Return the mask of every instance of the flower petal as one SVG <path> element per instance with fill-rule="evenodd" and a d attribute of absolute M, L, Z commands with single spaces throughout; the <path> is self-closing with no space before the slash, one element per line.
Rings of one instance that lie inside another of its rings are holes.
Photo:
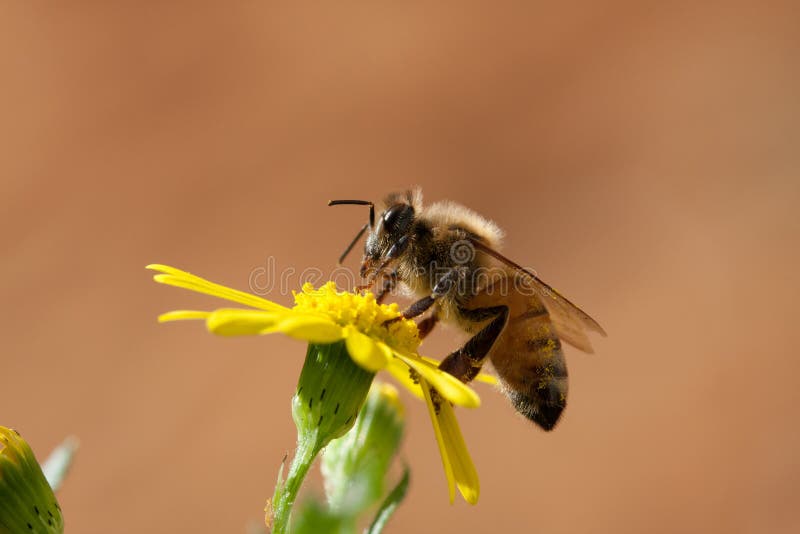
<path fill-rule="evenodd" d="M 191 320 L 206 319 L 210 313 L 205 311 L 183 310 L 177 310 L 161 314 L 158 318 L 158 322 L 166 322 L 182 320 Z"/>
<path fill-rule="evenodd" d="M 154 275 L 154 281 L 221 298 L 259 309 L 273 312 L 288 311 L 288 308 L 255 295 L 217 284 L 173 267 L 159 264 L 151 264 L 145 268 L 163 273 Z"/>
<path fill-rule="evenodd" d="M 487 373 L 480 372 L 473 380 L 477 381 L 492 385 L 498 385 L 499 383 L 498 379 L 494 375 Z M 425 356 L 420 357 L 427 362 L 432 364 L 438 367 L 440 363 L 438 360 Z"/>
<path fill-rule="evenodd" d="M 291 313 L 284 314 L 282 319 L 273 326 L 266 328 L 262 333 L 280 332 L 294 338 L 308 341 L 314 343 L 331 343 L 341 340 L 344 336 L 344 329 L 329 318 L 311 314 Z"/>
<path fill-rule="evenodd" d="M 254 335 L 260 335 L 277 324 L 285 314 L 246 309 L 218 309 L 208 314 L 206 325 L 209 331 L 215 334 L 228 337 Z"/>
<path fill-rule="evenodd" d="M 494 375 L 486 373 L 480 373 L 476 376 L 475 381 L 479 381 L 487 384 L 496 386 L 500 384 L 498 380 Z"/>
<path fill-rule="evenodd" d="M 346 328 L 346 336 L 345 338 L 347 350 L 351 358 L 359 365 L 363 368 L 369 371 L 375 372 L 386 367 L 389 359 L 392 355 L 391 351 L 385 345 L 362 333 L 353 327 Z"/>
<path fill-rule="evenodd" d="M 424 379 L 420 379 L 420 384 L 428 410 L 442 461 L 448 486 L 449 498 L 452 505 L 455 499 L 455 487 L 456 483 L 452 465 L 450 461 L 448 450 L 441 430 L 436 412 L 436 408 L 433 404 L 429 385 Z"/>
<path fill-rule="evenodd" d="M 469 504 L 476 504 L 479 498 L 480 488 L 478 475 L 466 446 L 452 405 L 445 401 L 441 403 L 439 411 L 436 415 L 447 452 L 453 471 L 457 487 L 464 498 Z"/>
<path fill-rule="evenodd" d="M 436 366 L 426 361 L 422 358 L 412 353 L 404 354 L 395 352 L 396 356 L 413 369 L 429 382 L 432 387 L 439 391 L 444 398 L 457 405 L 469 408 L 475 408 L 480 406 L 480 399 L 476 392 L 453 376 L 441 370 Z"/>
<path fill-rule="evenodd" d="M 414 381 L 411 376 L 410 369 L 403 361 L 395 357 L 389 359 L 386 370 L 390 372 L 396 380 L 410 392 L 421 400 L 424 400 L 424 395 L 421 387 L 418 382 Z"/>

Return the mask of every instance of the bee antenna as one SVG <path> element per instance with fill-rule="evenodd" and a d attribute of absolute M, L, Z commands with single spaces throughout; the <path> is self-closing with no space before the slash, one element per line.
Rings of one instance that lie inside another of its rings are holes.
<path fill-rule="evenodd" d="M 343 252 L 338 259 L 338 264 L 341 265 L 345 259 L 368 228 L 368 224 L 364 224 L 350 243 Z"/>
<path fill-rule="evenodd" d="M 369 206 L 369 222 L 362 227 L 338 259 L 338 263 L 342 264 L 347 256 L 352 250 L 361 237 L 362 237 L 368 228 L 374 228 L 375 222 L 375 214 L 374 205 L 371 201 L 361 200 L 331 200 L 328 202 L 328 206 L 342 205 L 365 205 Z"/>
<path fill-rule="evenodd" d="M 369 227 L 372 228 L 374 227 L 375 217 L 374 205 L 371 201 L 361 200 L 331 200 L 328 202 L 328 206 L 343 205 L 366 205 L 370 207 L 369 216 Z"/>

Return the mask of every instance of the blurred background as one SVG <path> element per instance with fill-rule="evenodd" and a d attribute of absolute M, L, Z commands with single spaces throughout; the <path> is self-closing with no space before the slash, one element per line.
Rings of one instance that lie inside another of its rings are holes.
<path fill-rule="evenodd" d="M 546 434 L 518 416 L 500 394 L 479 386 L 484 407 L 458 413 L 483 484 L 479 505 L 449 504 L 440 461 L 424 406 L 406 395 L 408 426 L 402 456 L 412 466 L 412 488 L 388 532 L 797 532 L 800 528 L 800 439 L 797 341 L 800 131 L 799 9 L 796 2 L 578 2 L 560 4 L 381 2 L 286 7 L 264 2 L 3 2 L 0 6 L 0 287 L 2 324 L 0 424 L 17 428 L 41 458 L 67 434 L 77 434 L 83 446 L 60 497 L 69 533 L 243 532 L 248 521 L 260 522 L 282 459 L 296 439 L 288 405 L 304 355 L 303 344 L 280 338 L 218 339 L 196 324 L 156 324 L 156 315 L 169 309 L 218 306 L 220 302 L 153 283 L 146 263 L 169 263 L 227 285 L 247 289 L 252 272 L 272 266 L 295 287 L 307 266 L 328 272 L 367 214 L 357 207 L 326 208 L 330 198 L 380 199 L 387 192 L 420 184 L 428 201 L 455 199 L 493 219 L 507 231 L 506 254 L 537 271 L 601 322 L 610 337 L 595 340 L 596 355 L 567 350 L 571 377 L 570 404 L 557 430 Z M 439 330 L 422 348 L 440 358 L 462 341 L 453 331 Z M 268 297 L 286 303 L 292 298 L 276 289 Z"/>

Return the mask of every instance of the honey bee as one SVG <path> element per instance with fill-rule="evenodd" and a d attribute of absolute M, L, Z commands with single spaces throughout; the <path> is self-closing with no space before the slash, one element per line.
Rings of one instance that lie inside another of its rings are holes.
<path fill-rule="evenodd" d="M 332 200 L 329 205 L 355 204 L 369 206 L 369 219 L 339 258 L 340 264 L 363 235 L 367 233 L 360 273 L 368 282 L 362 287 L 372 287 L 381 279 L 377 297 L 381 302 L 396 286 L 417 298 L 403 313 L 404 318 L 415 318 L 430 313 L 418 322 L 420 337 L 425 337 L 440 320 L 454 325 L 471 335 L 469 341 L 441 361 L 440 368 L 467 383 L 475 378 L 487 359 L 491 361 L 506 394 L 517 411 L 545 430 L 553 430 L 566 405 L 568 386 L 566 364 L 561 345 L 562 340 L 587 353 L 594 352 L 586 331 L 607 335 L 597 322 L 533 273 L 499 253 L 503 233 L 495 224 L 469 209 L 453 202 L 438 202 L 423 208 L 421 190 L 389 194 L 376 221 L 374 203 L 363 200 Z"/>

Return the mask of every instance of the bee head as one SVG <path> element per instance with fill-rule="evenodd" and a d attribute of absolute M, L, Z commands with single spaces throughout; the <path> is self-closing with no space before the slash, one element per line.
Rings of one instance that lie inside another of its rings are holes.
<path fill-rule="evenodd" d="M 329 202 L 329 205 L 350 204 L 368 205 L 370 209 L 369 221 L 361 230 L 345 251 L 340 258 L 340 263 L 362 235 L 367 232 L 363 258 L 360 273 L 363 278 L 369 273 L 376 274 L 383 269 L 393 260 L 397 259 L 407 249 L 412 226 L 414 221 L 416 210 L 421 201 L 421 193 L 409 191 L 405 193 L 389 195 L 384 202 L 384 209 L 378 216 L 376 220 L 373 202 L 358 200 L 337 200 Z"/>
<path fill-rule="evenodd" d="M 408 244 L 409 232 L 414 219 L 415 211 L 411 204 L 404 202 L 397 202 L 390 205 L 383 211 L 367 236 L 364 253 L 364 262 L 362 266 L 362 273 L 367 272 L 370 268 L 377 269 L 382 263 L 396 258 L 405 251 Z"/>

